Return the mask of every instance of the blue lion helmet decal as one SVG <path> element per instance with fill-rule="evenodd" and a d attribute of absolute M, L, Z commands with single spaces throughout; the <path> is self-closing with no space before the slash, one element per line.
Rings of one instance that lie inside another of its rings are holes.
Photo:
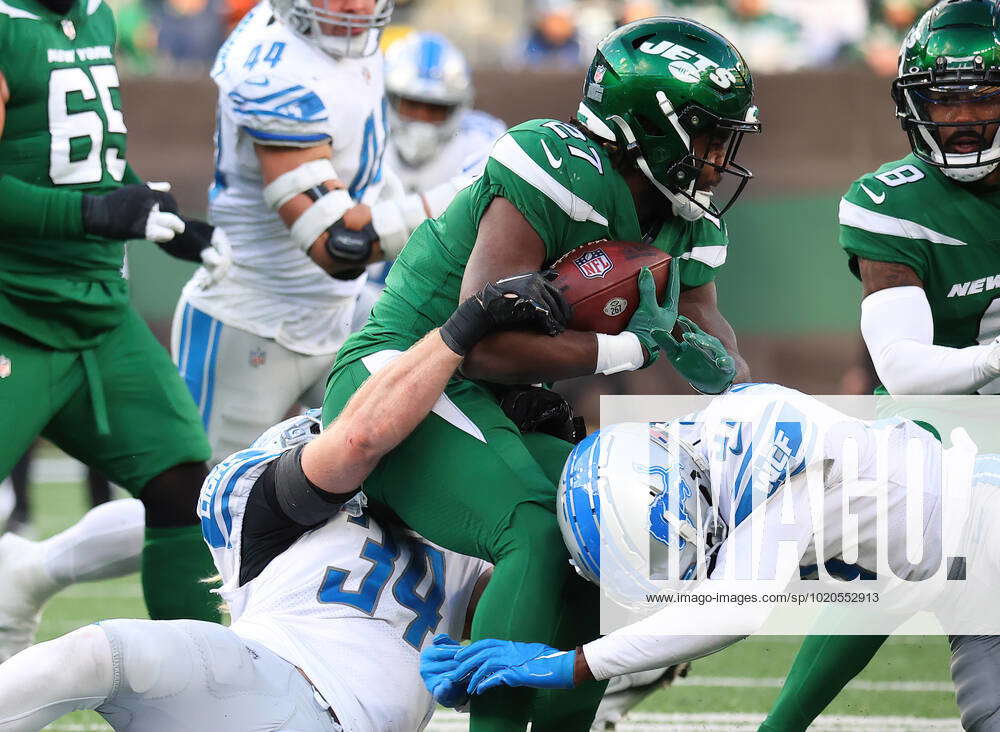
<path fill-rule="evenodd" d="M 649 467 L 636 465 L 635 469 L 639 472 L 658 477 L 662 483 L 663 490 L 657 494 L 650 505 L 649 512 L 649 519 L 650 535 L 668 547 L 671 543 L 671 528 L 666 516 L 670 509 L 669 470 L 661 466 L 653 466 Z M 693 491 L 684 480 L 679 480 L 679 506 L 673 507 L 679 520 L 693 524 L 687 509 L 687 502 L 693 495 Z M 684 538 L 677 535 L 677 550 L 683 549 L 687 543 Z"/>

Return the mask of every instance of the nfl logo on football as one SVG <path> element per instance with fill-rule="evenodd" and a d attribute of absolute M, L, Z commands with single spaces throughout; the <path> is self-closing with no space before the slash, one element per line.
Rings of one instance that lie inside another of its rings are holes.
<path fill-rule="evenodd" d="M 602 278 L 613 268 L 613 262 L 605 253 L 602 249 L 596 249 L 587 252 L 574 260 L 574 263 L 584 277 L 589 279 Z"/>

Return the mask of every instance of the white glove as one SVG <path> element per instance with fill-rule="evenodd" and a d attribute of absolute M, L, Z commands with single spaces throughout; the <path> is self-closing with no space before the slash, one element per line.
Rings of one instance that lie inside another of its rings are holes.
<path fill-rule="evenodd" d="M 211 246 L 201 250 L 201 257 L 204 268 L 208 276 L 207 280 L 209 285 L 215 284 L 224 278 L 232 263 L 232 247 L 224 231 L 216 225 L 213 232 L 211 240 Z"/>

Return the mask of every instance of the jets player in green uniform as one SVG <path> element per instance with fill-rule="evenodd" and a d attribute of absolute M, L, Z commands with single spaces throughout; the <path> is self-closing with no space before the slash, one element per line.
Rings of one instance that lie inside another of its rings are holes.
<path fill-rule="evenodd" d="M 640 277 L 641 304 L 627 331 L 617 336 L 570 331 L 553 338 L 511 332 L 495 334 L 477 345 L 431 414 L 371 475 L 364 486 L 368 499 L 389 505 L 405 523 L 445 547 L 494 562 L 496 571 L 475 615 L 472 637 L 560 640 L 566 648 L 591 638 L 597 630 L 597 596 L 572 574 L 554 514 L 555 485 L 572 444 L 553 436 L 519 428 L 498 404 L 498 385 L 519 385 L 642 368 L 662 354 L 701 392 L 720 393 L 746 372 L 731 329 L 716 307 L 715 273 L 726 257 L 727 234 L 721 216 L 731 203 L 713 206 L 712 190 L 726 173 L 745 183 L 751 174 L 733 160 L 744 133 L 760 131 L 750 72 L 735 47 L 701 24 L 677 18 L 654 18 L 624 26 L 602 41 L 586 78 L 583 100 L 573 123 L 541 118 L 514 127 L 496 143 L 482 176 L 458 194 L 443 216 L 418 227 L 395 264 L 367 325 L 344 344 L 329 380 L 323 421 L 332 421 L 364 381 L 449 317 L 459 303 L 489 281 L 524 271 L 540 270 L 581 244 L 604 238 L 649 242 L 672 255 L 680 292 L 660 306 L 648 271 Z M 530 716 L 536 730 L 588 730 L 604 686 L 536 694 L 529 689 L 502 689 L 472 700 L 472 730 L 523 730 Z"/>
<path fill-rule="evenodd" d="M 861 329 L 883 388 L 890 394 L 994 394 L 1000 392 L 1000 257 L 996 244 L 1000 221 L 1000 9 L 997 0 L 949 0 L 930 9 L 904 39 L 898 76 L 892 88 L 898 116 L 911 142 L 912 154 L 858 179 L 843 198 L 840 209 L 841 241 L 853 271 L 863 282 Z M 804 730 L 851 678 L 861 671 L 885 640 L 885 636 L 811 636 L 805 640 L 776 703 L 761 730 Z M 985 636 L 952 636 L 952 671 L 964 728 L 980 731 L 1000 727 L 1000 679 L 995 672 L 999 639 Z"/>
<path fill-rule="evenodd" d="M 111 9 L 100 0 L 11 0 L 0 3 L 0 119 L 3 123 L 0 140 L 0 412 L 4 434 L 0 447 L 1 479 L 40 433 L 80 460 L 99 469 L 143 501 L 147 527 L 142 560 L 144 593 L 152 617 L 218 619 L 215 603 L 200 580 L 212 572 L 211 558 L 202 543 L 194 509 L 210 452 L 197 409 L 168 356 L 130 304 L 124 273 L 124 240 L 149 238 L 177 257 L 219 264 L 220 238 L 208 224 L 178 217 L 173 197 L 144 186 L 125 160 L 126 129 L 120 106 L 118 74 L 114 63 L 115 27 Z M 6 586 L 0 614 L 0 657 L 31 641 L 37 616 L 13 617 L 11 586 Z M 18 548 L 5 536 L 0 564 L 6 570 Z"/>

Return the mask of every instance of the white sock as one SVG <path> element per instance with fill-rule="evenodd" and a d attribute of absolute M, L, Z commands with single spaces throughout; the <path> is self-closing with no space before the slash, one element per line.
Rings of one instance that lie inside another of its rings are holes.
<path fill-rule="evenodd" d="M 139 571 L 144 538 L 144 506 L 138 499 L 120 499 L 103 504 L 92 509 L 70 528 L 40 543 L 44 569 L 58 590 L 76 582 L 100 580 L 127 575 Z"/>
<path fill-rule="evenodd" d="M 112 692 L 113 674 L 111 647 L 103 630 L 94 624 L 56 639 L 33 646 L 17 654 L 0 666 L 0 732 L 36 732 L 64 715 L 80 710 L 92 710 L 101 705 Z"/>

